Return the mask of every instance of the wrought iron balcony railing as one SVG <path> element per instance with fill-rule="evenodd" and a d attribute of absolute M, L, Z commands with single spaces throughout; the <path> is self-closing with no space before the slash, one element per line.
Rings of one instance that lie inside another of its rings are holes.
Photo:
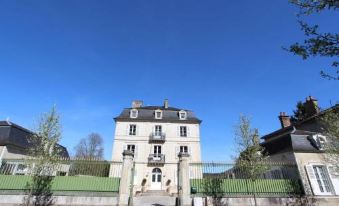
<path fill-rule="evenodd" d="M 165 162 L 165 155 L 163 154 L 150 154 L 148 158 L 148 164 L 151 165 L 163 165 Z"/>
<path fill-rule="evenodd" d="M 166 137 L 165 133 L 161 132 L 152 132 L 150 135 L 149 141 L 152 142 L 165 142 Z"/>

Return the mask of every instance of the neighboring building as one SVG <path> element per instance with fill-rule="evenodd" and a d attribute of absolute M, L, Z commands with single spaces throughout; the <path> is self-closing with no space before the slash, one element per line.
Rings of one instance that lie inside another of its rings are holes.
<path fill-rule="evenodd" d="M 29 138 L 33 133 L 33 132 L 18 125 L 8 121 L 0 121 L 0 165 L 3 170 L 4 167 L 9 168 L 8 172 L 14 174 L 20 174 L 24 173 L 21 168 L 25 168 L 21 165 L 19 165 L 17 160 L 24 159 L 28 157 L 28 151 L 33 145 L 29 142 Z M 66 148 L 60 145 L 59 144 L 60 150 L 60 157 L 65 158 L 69 158 L 68 152 Z M 6 166 L 4 165 L 4 161 L 6 161 Z M 13 161 L 11 164 L 11 160 Z"/>
<path fill-rule="evenodd" d="M 169 107 L 168 100 L 165 100 L 163 106 L 143 106 L 143 101 L 134 101 L 131 108 L 124 109 L 120 115 L 115 118 L 115 131 L 114 144 L 112 158 L 113 161 L 122 161 L 122 151 L 127 150 L 134 151 L 134 157 L 135 167 L 133 180 L 135 193 L 144 192 L 148 190 L 165 190 L 170 194 L 177 193 L 178 171 L 179 152 L 189 153 L 191 162 L 201 162 L 200 145 L 200 125 L 201 121 L 196 117 L 192 111 L 188 110 Z"/>
<path fill-rule="evenodd" d="M 264 141 L 262 144 L 268 153 L 270 160 L 288 162 L 295 162 L 298 166 L 299 174 L 302 180 L 304 189 L 306 194 L 321 195 L 339 195 L 339 173 L 334 170 L 334 166 L 330 162 L 326 160 L 324 150 L 324 144 L 326 144 L 326 137 L 323 133 L 323 126 L 319 118 L 324 114 L 335 110 L 339 111 L 339 104 L 324 111 L 320 111 L 317 100 L 309 96 L 304 104 L 306 116 L 304 120 L 297 122 L 293 124 L 289 116 L 285 112 L 281 112 L 279 117 L 282 127 L 283 128 L 261 137 Z"/>

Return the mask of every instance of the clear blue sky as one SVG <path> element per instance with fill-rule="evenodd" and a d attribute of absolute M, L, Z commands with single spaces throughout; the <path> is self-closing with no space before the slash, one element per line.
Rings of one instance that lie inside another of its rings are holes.
<path fill-rule="evenodd" d="M 233 129 L 241 112 L 252 116 L 254 126 L 259 128 L 261 134 L 265 134 L 280 127 L 277 116 L 280 111 L 291 113 L 297 101 L 302 100 L 309 95 L 313 95 L 319 100 L 322 107 L 327 107 L 339 99 L 339 82 L 324 80 L 319 75 L 320 69 L 328 68 L 329 62 L 325 59 L 311 59 L 305 62 L 280 48 L 303 38 L 295 17 L 296 9 L 285 0 L 274 1 L 270 0 L 250 1 L 222 0 L 218 1 L 180 0 L 101 1 L 69 0 L 30 1 L 0 0 L 0 74 L 1 84 L 0 119 L 10 118 L 10 120 L 27 128 L 33 128 L 40 114 L 47 111 L 55 104 L 61 114 L 63 129 L 63 138 L 60 142 L 67 147 L 71 153 L 77 142 L 91 132 L 98 132 L 104 137 L 105 158 L 110 159 L 114 130 L 113 117 L 117 116 L 124 107 L 129 107 L 133 99 L 142 99 L 148 105 L 162 104 L 163 98 L 169 98 L 171 106 L 181 107 L 193 110 L 203 121 L 201 128 L 202 156 L 204 160 L 229 160 L 234 148 L 233 137 Z M 325 31 L 338 29 L 338 24 L 334 22 L 339 16 L 332 14 L 324 14 L 310 20 L 320 24 Z"/>

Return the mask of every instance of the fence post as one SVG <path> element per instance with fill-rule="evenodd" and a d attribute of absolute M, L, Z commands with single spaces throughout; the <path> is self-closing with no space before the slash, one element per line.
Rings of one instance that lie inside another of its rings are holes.
<path fill-rule="evenodd" d="M 118 205 L 121 206 L 127 206 L 129 201 L 130 189 L 131 186 L 132 188 L 131 181 L 132 172 L 133 162 L 133 152 L 126 150 L 124 150 L 123 154 L 122 152 L 123 157 L 122 170 L 119 188 L 119 194 Z"/>
<path fill-rule="evenodd" d="M 185 153 L 179 153 L 179 197 L 179 206 L 189 206 L 191 205 L 190 192 L 190 188 L 189 169 L 189 161 L 188 163 L 189 158 L 189 154 Z"/>

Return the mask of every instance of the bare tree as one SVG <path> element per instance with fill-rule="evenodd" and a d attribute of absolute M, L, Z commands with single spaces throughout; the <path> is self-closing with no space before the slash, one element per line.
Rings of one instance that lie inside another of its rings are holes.
<path fill-rule="evenodd" d="M 85 138 L 81 139 L 77 146 L 75 148 L 76 152 L 75 157 L 79 158 L 88 159 L 103 159 L 103 150 L 104 152 L 103 145 L 103 140 L 99 133 L 91 133 Z"/>

